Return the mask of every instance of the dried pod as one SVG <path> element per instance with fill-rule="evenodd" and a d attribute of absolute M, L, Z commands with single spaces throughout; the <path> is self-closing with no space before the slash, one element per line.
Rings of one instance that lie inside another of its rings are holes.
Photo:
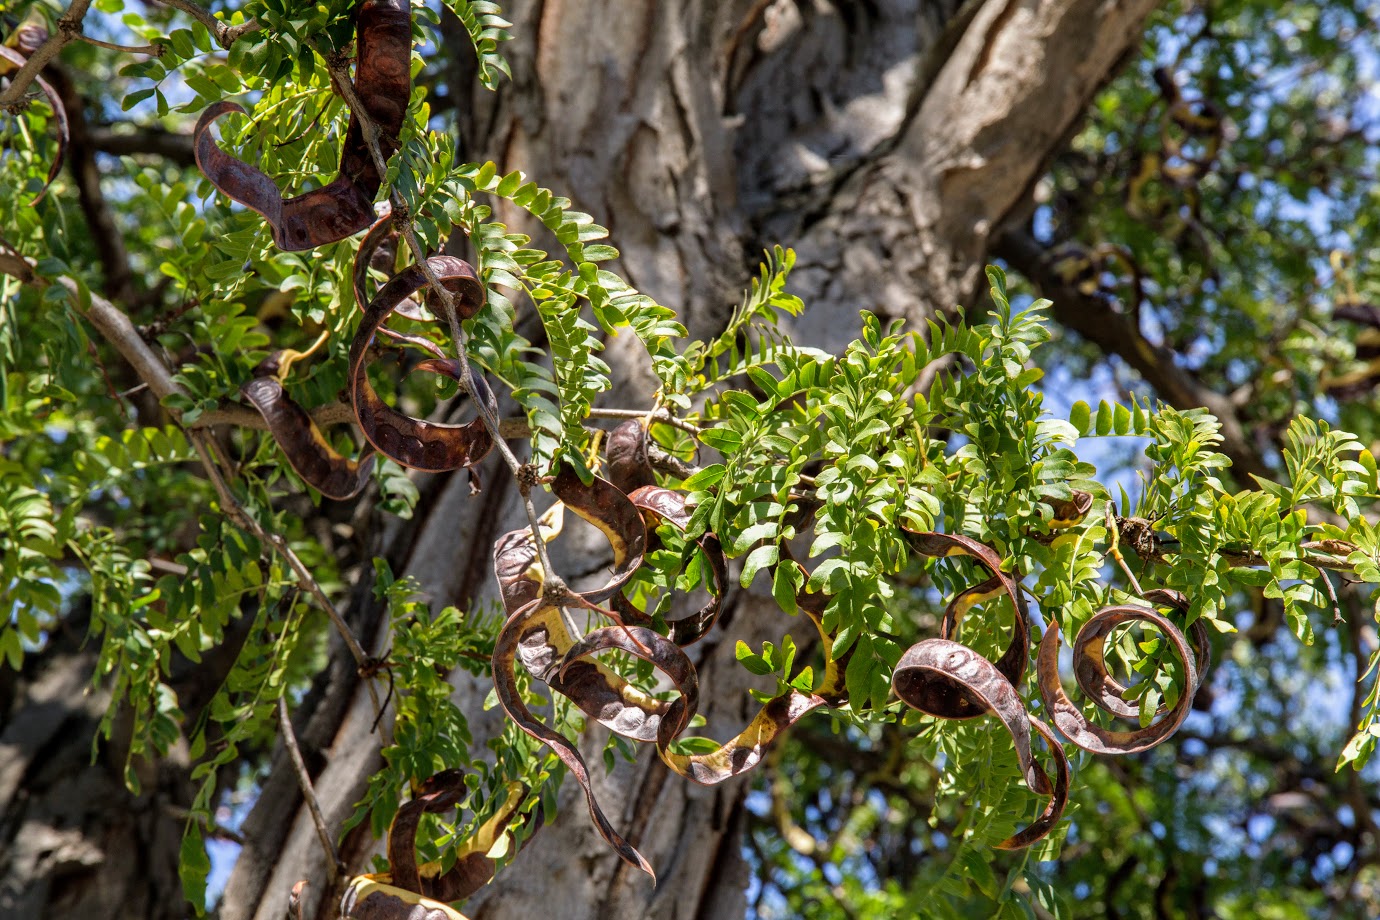
<path fill-rule="evenodd" d="M 466 425 L 447 425 L 413 418 L 389 407 L 377 394 L 367 376 L 367 359 L 372 338 L 398 303 L 427 284 L 422 268 L 412 265 L 383 286 L 366 311 L 353 340 L 349 358 L 351 398 L 361 430 L 378 451 L 405 466 L 436 473 L 471 466 L 483 458 L 493 446 L 492 438 L 479 416 Z M 463 317 L 473 316 L 483 304 L 484 289 L 470 265 L 451 256 L 436 256 L 426 260 L 442 283 L 453 282 L 460 294 L 457 306 Z M 460 378 L 459 362 L 437 357 L 418 364 L 418 369 Z M 470 384 L 487 404 L 490 414 L 497 413 L 497 403 L 483 378 L 470 370 Z"/>
<path fill-rule="evenodd" d="M 527 708 L 518 689 L 514 668 L 514 662 L 524 636 L 544 641 L 541 634 L 549 623 L 560 623 L 560 607 L 539 599 L 512 613 L 497 636 L 492 662 L 496 696 L 510 719 L 529 735 L 550 747 L 562 761 L 585 793 L 590 813 L 598 832 L 626 863 L 645 872 L 655 880 L 655 873 L 645 858 L 615 830 L 599 807 L 591 785 L 588 769 L 577 748 L 567 738 L 538 721 Z M 576 594 L 571 594 L 565 599 L 571 606 L 592 607 Z"/>
<path fill-rule="evenodd" d="M 390 202 L 384 201 L 379 208 L 379 217 L 362 239 L 353 265 L 352 280 L 356 301 L 362 311 L 366 309 L 371 299 L 367 293 L 369 271 L 373 269 L 384 271 L 390 278 L 397 273 L 394 266 L 399 238 Z M 418 322 L 433 322 L 440 309 L 434 292 L 428 291 L 427 302 L 432 312 L 425 311 L 413 297 L 405 297 L 391 313 Z M 396 331 L 383 324 L 379 332 L 398 341 L 415 345 L 443 358 L 441 350 L 428 338 Z M 454 294 L 465 296 L 465 283 L 458 278 L 442 284 Z"/>
<path fill-rule="evenodd" d="M 1144 607 L 1121 605 L 1101 609 L 1082 627 L 1074 644 L 1074 671 L 1086 670 L 1090 673 L 1079 682 L 1104 689 L 1092 696 L 1093 702 L 1104 707 L 1113 690 L 1097 676 L 1098 662 L 1102 664 L 1101 672 L 1105 676 L 1105 662 L 1101 661 L 1102 642 L 1112 629 L 1131 622 L 1147 622 L 1158 628 L 1172 646 L 1184 669 L 1186 682 L 1177 702 L 1158 722 L 1145 727 L 1127 731 L 1107 729 L 1093 723 L 1070 701 L 1061 684 L 1058 668 L 1060 641 L 1058 625 L 1052 623 L 1042 638 L 1037 663 L 1038 686 L 1044 706 L 1056 728 L 1078 747 L 1099 754 L 1124 754 L 1144 751 L 1164 741 L 1176 731 L 1187 715 L 1199 680 L 1195 658 L 1179 628 L 1157 611 Z M 1123 706 L 1122 712 L 1132 712 Z"/>
<path fill-rule="evenodd" d="M 365 874 L 352 879 L 341 900 L 340 913 L 342 920 L 469 920 L 466 916 L 445 903 L 376 880 Z"/>
<path fill-rule="evenodd" d="M 671 641 L 680 646 L 692 644 L 704 636 L 712 627 L 722 609 L 726 597 L 727 575 L 727 560 L 720 542 L 714 534 L 706 533 L 696 541 L 707 565 L 712 585 L 707 586 L 711 596 L 709 601 L 697 611 L 684 617 L 667 621 Z M 663 521 L 684 532 L 690 519 L 683 494 L 654 485 L 636 488 L 628 498 L 638 508 L 649 528 L 648 540 L 655 540 L 654 526 Z M 638 609 L 621 594 L 614 594 L 610 602 L 625 622 L 650 622 L 650 616 Z"/>
<path fill-rule="evenodd" d="M 552 686 L 574 701 L 581 709 L 621 736 L 648 743 L 657 741 L 661 722 L 672 705 L 642 693 L 611 672 L 585 660 L 603 651 L 612 650 L 625 652 L 650 663 L 667 677 L 685 702 L 681 708 L 691 719 L 698 707 L 698 676 L 693 664 L 678 645 L 647 628 L 614 626 L 594 629 L 569 648 L 562 658 Z"/>
<path fill-rule="evenodd" d="M 241 386 L 240 392 L 263 416 L 273 437 L 294 471 L 307 483 L 329 498 L 344 500 L 358 494 L 368 482 L 374 466 L 374 452 L 367 449 L 358 460 L 351 460 L 338 453 L 329 443 L 310 415 L 286 394 L 280 381 L 272 375 L 256 377 Z"/>
<path fill-rule="evenodd" d="M 1012 637 L 1005 652 L 995 664 L 996 669 L 1014 686 L 1018 686 L 1023 678 L 1029 661 L 1029 637 L 1028 610 L 1016 581 L 1001 569 L 1001 558 L 991 547 L 964 535 L 907 531 L 911 537 L 911 545 L 919 554 L 934 557 L 969 556 L 976 559 L 993 574 L 991 578 L 957 595 L 947 607 L 941 625 L 940 638 L 952 639 L 964 614 L 979 603 L 1004 593 L 1008 595 L 1015 610 Z M 959 685 L 945 697 L 949 709 L 932 713 L 944 718 L 959 719 L 972 718 L 986 711 L 981 700 L 967 696 Z"/>
<path fill-rule="evenodd" d="M 70 129 L 67 114 L 60 97 L 54 87 L 40 76 L 35 76 L 35 80 L 48 100 L 56 121 L 58 148 L 51 164 L 43 187 L 31 201 L 30 206 L 37 205 L 44 197 L 49 187 L 60 171 L 69 141 Z M 20 49 L 33 48 L 25 53 L 0 44 L 0 61 L 6 61 L 18 68 L 26 63 L 28 55 L 46 40 L 46 31 L 32 27 L 26 31 L 21 26 Z"/>
<path fill-rule="evenodd" d="M 617 426 L 609 436 L 605 452 L 608 463 L 609 479 L 618 488 L 628 494 L 641 487 L 656 485 L 655 475 L 648 458 L 646 446 L 647 432 L 642 420 L 632 419 Z"/>
<path fill-rule="evenodd" d="M 671 770 L 704 786 L 720 783 L 751 770 L 762 760 L 771 744 L 802 717 L 825 703 L 819 695 L 790 690 L 764 704 L 750 724 L 736 736 L 712 751 L 688 755 L 672 751 L 670 745 L 684 731 L 692 715 L 681 698 L 677 698 L 663 718 L 657 742 L 659 756 Z"/>
<path fill-rule="evenodd" d="M 1033 756 L 1031 748 L 1031 719 L 1011 682 L 994 664 L 967 646 L 945 639 L 928 639 L 913 645 L 902 657 L 893 674 L 893 688 L 899 698 L 912 708 L 940 718 L 954 718 L 947 713 L 956 711 L 955 700 L 965 700 L 982 708 L 980 714 L 995 714 L 1010 733 L 1027 785 L 1037 794 L 1053 796 L 1050 805 L 1034 824 L 998 845 L 1002 848 L 1015 848 L 1029 845 L 1047 834 L 1062 814 L 1068 791 L 1067 763 L 1063 750 L 1043 723 L 1037 728 L 1046 739 L 1055 758 L 1057 782 L 1052 784 L 1048 775 Z"/>
<path fill-rule="evenodd" d="M 1128 689 L 1111 676 L 1106 666 L 1104 644 L 1109 630 L 1081 630 L 1076 638 L 1073 654 L 1075 678 L 1083 692 L 1094 699 L 1098 707 L 1123 719 L 1139 720 L 1140 707 L 1127 701 Z M 1193 688 L 1195 694 L 1210 666 L 1211 647 L 1208 632 L 1202 620 L 1198 619 L 1190 627 L 1189 638 L 1193 648 L 1197 682 Z M 1173 607 L 1187 614 L 1190 606 L 1186 598 L 1179 592 L 1165 589 L 1154 589 L 1145 593 L 1144 598 L 1157 606 Z M 1164 714 L 1170 708 L 1163 703 L 1157 708 L 1156 715 Z"/>
<path fill-rule="evenodd" d="M 291 199 L 284 199 L 273 180 L 259 169 L 225 153 L 211 137 L 210 124 L 228 112 L 246 112 L 239 104 L 225 101 L 214 103 L 201 113 L 193 132 L 197 166 L 222 193 L 261 214 L 271 227 L 275 244 L 285 251 L 305 250 L 335 242 L 369 227 L 375 221 L 373 202 L 383 182 L 368 147 L 357 114 L 352 112 L 342 150 L 339 176 L 327 185 Z M 353 85 L 367 116 L 377 129 L 378 140 L 385 159 L 397 149 L 411 91 L 410 65 L 412 42 L 410 0 L 363 0 L 357 15 L 357 65 Z"/>

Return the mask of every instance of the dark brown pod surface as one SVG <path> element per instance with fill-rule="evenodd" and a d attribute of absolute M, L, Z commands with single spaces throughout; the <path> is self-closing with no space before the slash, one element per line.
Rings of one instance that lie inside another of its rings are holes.
<path fill-rule="evenodd" d="M 412 418 L 388 406 L 378 395 L 369 380 L 367 370 L 370 344 L 379 328 L 400 301 L 426 284 L 425 274 L 419 266 L 411 266 L 386 283 L 368 307 L 353 340 L 349 357 L 351 398 L 361 430 L 379 452 L 405 466 L 435 473 L 474 465 L 493 447 L 493 441 L 479 416 L 466 425 L 448 425 Z M 447 256 L 435 256 L 426 261 L 442 282 L 456 282 L 461 295 L 456 308 L 468 319 L 483 305 L 484 290 L 473 269 L 462 260 Z M 434 357 L 418 365 L 418 369 L 445 374 L 459 380 L 458 361 Z M 471 371 L 471 384 L 488 405 L 491 414 L 497 413 L 497 402 L 482 377 Z"/>
<path fill-rule="evenodd" d="M 1143 728 L 1127 731 L 1109 730 L 1093 723 L 1070 701 L 1063 688 L 1058 669 L 1060 638 L 1058 624 L 1051 624 L 1042 638 L 1037 665 L 1039 691 L 1047 713 L 1059 732 L 1080 748 L 1099 754 L 1128 754 L 1146 750 L 1164 741 L 1176 731 L 1189 711 L 1198 680 L 1195 658 L 1179 628 L 1157 611 L 1143 607 L 1121 605 L 1101 609 L 1083 626 L 1075 645 L 1075 671 L 1090 665 L 1079 660 L 1078 650 L 1083 649 L 1085 653 L 1115 627 L 1137 621 L 1147 622 L 1157 627 L 1173 647 L 1185 671 L 1186 681 L 1177 703 L 1157 722 Z M 1105 694 L 1093 696 L 1094 703 L 1103 703 Z M 1082 638 L 1089 630 L 1096 641 Z"/>
<path fill-rule="evenodd" d="M 329 498 L 344 500 L 358 494 L 368 482 L 374 466 L 373 450 L 366 450 L 357 461 L 342 456 L 329 443 L 308 413 L 287 395 L 278 379 L 266 376 L 254 378 L 241 386 L 240 392 L 263 416 L 271 434 L 291 466 L 303 480 Z"/>
<path fill-rule="evenodd" d="M 211 137 L 210 125 L 224 113 L 246 111 L 236 103 L 221 100 L 203 111 L 193 131 L 197 166 L 222 193 L 259 213 L 269 223 L 276 246 L 287 251 L 306 250 L 338 241 L 369 227 L 375 221 L 373 202 L 383 181 L 368 149 L 358 117 L 352 112 L 342 150 L 339 175 L 329 184 L 296 197 L 284 200 L 275 182 L 262 171 L 225 153 Z M 356 17 L 357 59 L 354 88 L 370 121 L 376 126 L 379 144 L 386 159 L 397 149 L 411 91 L 410 68 L 412 40 L 410 0 L 363 0 Z"/>

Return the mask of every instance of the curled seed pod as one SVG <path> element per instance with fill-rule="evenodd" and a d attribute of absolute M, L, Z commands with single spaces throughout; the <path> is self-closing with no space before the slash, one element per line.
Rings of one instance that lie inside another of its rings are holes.
<path fill-rule="evenodd" d="M 378 218 L 362 239 L 353 265 L 352 282 L 356 301 L 362 311 L 367 309 L 370 299 L 367 293 L 368 276 L 371 268 L 381 270 L 391 277 L 395 274 L 394 267 L 399 236 L 393 217 L 391 204 L 386 201 L 380 205 Z M 439 311 L 435 293 L 428 290 L 427 301 L 433 312 L 427 314 L 413 297 L 404 297 L 393 310 L 393 314 L 418 322 L 433 322 Z M 418 346 L 438 357 L 444 357 L 443 352 L 430 340 L 420 335 L 411 335 L 391 329 L 386 325 L 381 325 L 377 331 L 398 341 Z M 462 279 L 453 279 L 442 283 L 453 294 L 463 297 L 466 293 L 466 282 Z"/>
<path fill-rule="evenodd" d="M 568 649 L 562 658 L 551 685 L 568 697 L 584 711 L 621 736 L 648 743 L 656 741 L 661 721 L 672 704 L 647 696 L 587 659 L 603 651 L 613 650 L 625 652 L 650 663 L 667 677 L 685 702 L 682 707 L 691 719 L 698 707 L 698 676 L 693 664 L 678 645 L 646 627 L 614 627 L 593 629 Z M 617 683 L 607 679 L 611 674 Z"/>
<path fill-rule="evenodd" d="M 351 398 L 361 430 L 378 451 L 405 466 L 432 472 L 439 472 L 471 466 L 480 461 L 494 445 L 481 417 L 463 425 L 448 425 L 416 419 L 390 408 L 379 396 L 368 379 L 366 358 L 375 333 L 400 301 L 426 284 L 425 274 L 419 266 L 411 266 L 384 285 L 367 309 L 353 340 L 349 357 Z M 483 305 L 484 289 L 471 267 L 461 260 L 447 256 L 435 256 L 426 261 L 443 283 L 454 282 L 461 296 L 456 307 L 468 319 Z M 437 357 L 420 363 L 417 368 L 460 379 L 458 362 Z M 483 378 L 471 370 L 470 383 L 494 414 L 498 405 Z"/>
<path fill-rule="evenodd" d="M 642 562 L 647 540 L 646 529 L 638 508 L 627 495 L 606 480 L 595 475 L 589 485 L 583 483 L 572 467 L 564 465 L 550 484 L 553 494 L 570 510 L 601 531 L 608 540 L 613 551 L 613 565 L 608 579 L 602 587 L 580 592 L 579 596 L 591 604 L 605 603 L 623 588 Z"/>
<path fill-rule="evenodd" d="M 1031 755 L 1029 717 L 1016 690 L 994 664 L 969 647 L 947 639 L 938 638 L 924 640 L 912 646 L 901 658 L 893 674 L 893 688 L 899 698 L 911 708 L 941 718 L 956 718 L 948 714 L 957 710 L 955 699 L 972 700 L 980 709 L 977 715 L 995 714 L 1011 734 L 1022 769 L 1032 790 L 1042 794 L 1050 794 L 1051 788 L 1048 777 Z"/>
<path fill-rule="evenodd" d="M 409 891 L 424 892 L 416 859 L 415 839 L 423 813 L 443 813 L 454 810 L 466 792 L 463 771 L 452 769 L 436 774 L 424 781 L 411 800 L 399 808 L 390 827 L 388 839 L 388 855 L 391 884 Z"/>
<path fill-rule="evenodd" d="M 512 614 L 501 629 L 496 639 L 492 662 L 496 696 L 510 719 L 523 731 L 550 747 L 562 761 L 585 793 L 590 813 L 598 832 L 625 862 L 655 878 L 655 873 L 645 858 L 615 830 L 599 807 L 592 788 L 587 766 L 577 748 L 566 738 L 535 719 L 527 708 L 518 689 L 514 668 L 514 663 L 522 635 L 532 635 L 534 631 L 528 628 L 531 623 L 559 622 L 559 606 L 538 598 Z M 564 598 L 569 605 L 585 607 L 592 606 L 573 593 Z"/>
<path fill-rule="evenodd" d="M 1090 510 L 1094 499 L 1092 493 L 1081 490 L 1073 490 L 1070 498 L 1061 500 L 1047 499 L 1042 499 L 1052 510 L 1052 515 L 1049 527 L 1056 529 L 1061 529 L 1074 526 L 1082 521 Z"/>
<path fill-rule="evenodd" d="M 64 159 L 70 136 L 70 127 L 66 111 L 59 95 L 53 86 L 40 76 L 36 76 L 35 81 L 48 100 L 53 111 L 56 124 L 58 147 L 49 168 L 46 180 L 40 192 L 30 201 L 30 206 L 37 205 L 44 197 L 49 187 L 59 173 Z M 0 61 L 6 61 L 18 67 L 23 67 L 32 51 L 25 53 L 0 44 Z M 30 46 L 37 36 L 37 44 L 32 46 L 34 50 L 46 40 L 47 34 L 45 30 L 31 28 L 27 33 L 21 31 L 21 49 Z M 41 31 L 41 37 L 35 35 Z"/>
<path fill-rule="evenodd" d="M 520 783 L 509 783 L 505 800 L 494 814 L 477 828 L 457 849 L 455 862 L 450 870 L 443 873 L 439 861 L 420 865 L 416 863 L 416 834 L 424 813 L 444 813 L 456 807 L 466 794 L 463 771 L 453 769 L 440 772 L 427 779 L 417 791 L 412 800 L 400 807 L 390 827 L 388 839 L 389 873 L 369 876 L 374 880 L 439 901 L 453 901 L 468 897 L 493 878 L 496 865 L 487 855 L 517 813 L 528 789 Z"/>
<path fill-rule="evenodd" d="M 912 708 L 942 718 L 953 709 L 953 700 L 959 697 L 977 702 L 1001 721 L 1011 735 L 1018 759 L 1028 786 L 1037 794 L 1051 796 L 1051 800 L 1043 813 L 1029 826 L 996 846 L 1005 850 L 1025 847 L 1041 839 L 1058 823 L 1067 802 L 1068 786 L 1068 763 L 1062 747 L 1047 726 L 1029 716 L 1013 686 L 994 664 L 970 648 L 947 639 L 928 639 L 915 644 L 902 656 L 893 675 L 893 688 L 899 698 Z M 1031 746 L 1031 726 L 1044 737 L 1055 760 L 1056 778 L 1054 783 L 1033 756 Z"/>
<path fill-rule="evenodd" d="M 294 471 L 307 483 L 329 498 L 344 500 L 358 494 L 368 482 L 374 466 L 374 452 L 367 449 L 358 460 L 351 460 L 338 453 L 329 443 L 310 415 L 286 394 L 280 381 L 275 376 L 258 376 L 241 386 L 240 392 L 263 416 L 271 434 Z"/>
<path fill-rule="evenodd" d="M 1055 727 L 1074 744 L 1095 754 L 1124 754 L 1144 751 L 1164 741 L 1178 729 L 1188 712 L 1199 679 L 1195 659 L 1181 631 L 1168 619 L 1156 611 L 1143 607 L 1121 605 L 1101 609 L 1082 627 L 1074 645 L 1075 670 L 1094 667 L 1085 657 L 1092 648 L 1100 649 L 1103 639 L 1115 627 L 1137 621 L 1150 623 L 1161 631 L 1172 646 L 1185 671 L 1185 685 L 1177 703 L 1160 720 L 1144 728 L 1128 731 L 1109 730 L 1090 722 L 1068 698 L 1061 683 L 1058 668 L 1060 641 L 1058 625 L 1052 623 L 1042 638 L 1037 663 L 1039 691 L 1046 710 Z M 1093 695 L 1093 702 L 1101 705 L 1110 691 Z M 1092 686 L 1104 686 L 1095 676 L 1090 679 Z"/>
<path fill-rule="evenodd" d="M 842 706 L 847 704 L 847 693 L 845 679 L 846 669 L 856 646 L 851 646 L 840 656 L 834 657 L 835 636 L 824 628 L 823 616 L 830 602 L 830 596 L 824 593 L 811 593 L 801 590 L 796 592 L 794 597 L 797 609 L 808 617 L 814 626 L 820 638 L 824 665 L 822 676 L 813 691 L 831 706 Z M 803 582 L 809 582 L 803 567 L 792 558 L 788 545 L 783 543 L 781 547 L 781 561 L 777 564 L 795 566 L 800 572 Z"/>
<path fill-rule="evenodd" d="M 609 436 L 605 452 L 608 463 L 609 479 L 618 488 L 628 494 L 641 487 L 656 485 L 655 475 L 648 458 L 646 446 L 647 433 L 642 420 L 632 419 L 617 426 Z"/>
<path fill-rule="evenodd" d="M 1044 722 L 1033 716 L 1029 716 L 1030 725 L 1043 737 L 1055 762 L 1055 776 L 1050 800 L 1045 809 L 1030 825 L 994 846 L 999 849 L 1015 850 L 1027 847 L 1044 838 L 1057 825 L 1067 805 L 1069 791 L 1070 775 L 1068 758 L 1053 730 Z"/>
<path fill-rule="evenodd" d="M 1105 660 L 1105 640 L 1111 629 L 1082 629 L 1076 638 L 1073 653 L 1075 678 L 1081 690 L 1093 699 L 1100 708 L 1121 718 L 1139 720 L 1140 708 L 1127 700 L 1127 689 L 1109 673 Z M 1193 689 L 1195 694 L 1210 666 L 1211 647 L 1208 632 L 1202 620 L 1198 618 L 1190 628 L 1189 636 L 1193 649 L 1197 680 Z M 1159 606 L 1172 607 L 1186 613 L 1191 605 L 1180 592 L 1164 589 L 1155 589 L 1145 593 L 1145 599 Z M 1155 710 L 1157 716 L 1168 711 L 1168 705 L 1163 703 Z"/>
<path fill-rule="evenodd" d="M 996 669 L 1014 686 L 1020 685 L 1029 662 L 1029 637 L 1028 610 L 1016 581 L 1001 569 L 1001 558 L 991 547 L 964 535 L 907 531 L 911 537 L 911 545 L 919 554 L 934 557 L 969 556 L 976 559 L 993 574 L 991 578 L 957 595 L 947 607 L 941 625 L 940 638 L 951 640 L 964 614 L 977 604 L 1003 593 L 1008 595 L 1015 609 L 1012 637 L 1007 649 L 995 664 Z M 955 719 L 972 718 L 986 711 L 981 700 L 968 696 L 959 685 L 944 697 L 950 709 L 931 713 L 940 717 Z"/>
<path fill-rule="evenodd" d="M 677 698 L 661 721 L 657 741 L 658 755 L 672 771 L 703 785 L 712 785 L 720 783 L 751 770 L 762 760 L 771 744 L 802 717 L 825 703 L 822 697 L 792 689 L 768 701 L 744 730 L 712 751 L 688 755 L 675 752 L 670 747 L 688 725 L 692 714 L 683 698 Z"/>
<path fill-rule="evenodd" d="M 341 899 L 340 912 L 341 920 L 469 920 L 465 915 L 446 904 L 419 894 L 378 881 L 367 874 L 353 878 Z"/>
<path fill-rule="evenodd" d="M 680 646 L 692 644 L 704 636 L 712 627 L 722 609 L 726 597 L 727 575 L 727 560 L 720 542 L 713 533 L 705 533 L 696 542 L 708 567 L 710 600 L 697 611 L 686 616 L 666 621 L 671 641 Z M 683 494 L 654 485 L 638 487 L 629 496 L 630 501 L 641 511 L 644 521 L 653 529 L 658 522 L 664 522 L 684 532 L 690 518 Z M 650 622 L 650 616 L 638 609 L 620 593 L 612 596 L 611 604 L 626 622 Z M 655 539 L 655 529 L 648 530 L 648 541 Z"/>
<path fill-rule="evenodd" d="M 224 101 L 213 104 L 201 113 L 193 132 L 196 162 L 203 173 L 224 194 L 261 214 L 271 227 L 275 244 L 287 251 L 310 249 L 340 240 L 368 227 L 374 220 L 373 201 L 382 183 L 356 114 L 351 115 L 342 151 L 339 176 L 327 185 L 291 199 L 284 199 L 273 180 L 257 168 L 226 154 L 211 137 L 210 124 L 228 112 L 246 112 L 239 104 Z M 397 149 L 410 95 L 411 7 L 409 0 L 363 0 L 357 15 L 357 66 L 353 85 L 367 115 L 376 128 L 385 159 Z"/>

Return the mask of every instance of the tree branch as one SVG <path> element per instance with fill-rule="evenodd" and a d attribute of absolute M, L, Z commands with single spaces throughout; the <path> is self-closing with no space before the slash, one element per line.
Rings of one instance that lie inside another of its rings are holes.
<path fill-rule="evenodd" d="M 1063 279 L 1054 269 L 1046 249 L 1024 230 L 1012 229 L 999 238 L 992 252 L 1031 281 L 1053 303 L 1052 315 L 1065 327 L 1097 346 L 1105 354 L 1118 356 L 1130 366 L 1166 401 L 1180 410 L 1205 407 L 1221 421 L 1222 451 L 1231 459 L 1233 472 L 1244 485 L 1249 485 L 1249 474 L 1271 479 L 1273 474 L 1256 446 L 1251 440 L 1229 397 L 1210 389 L 1176 363 L 1177 356 L 1170 348 L 1147 341 L 1136 325 L 1131 314 L 1110 309 L 1106 303 L 1088 295 Z"/>
<path fill-rule="evenodd" d="M 223 48 L 228 49 L 240 38 L 247 34 L 258 31 L 261 27 L 257 20 L 252 19 L 240 25 L 232 26 L 217 17 L 208 10 L 189 0 L 157 0 L 160 4 L 181 10 L 201 22 L 211 33 Z"/>
<path fill-rule="evenodd" d="M 117 131 L 114 126 L 97 127 L 92 125 L 88 130 L 91 145 L 101 152 L 114 155 L 127 155 L 148 154 L 162 157 L 181 166 L 191 166 L 195 164 L 194 144 L 190 135 L 171 132 L 151 127 L 141 127 L 132 132 Z"/>
<path fill-rule="evenodd" d="M 90 0 L 75 0 L 57 23 L 57 29 L 28 59 L 14 75 L 5 91 L 0 93 L 0 110 L 14 112 L 20 111 L 27 105 L 24 96 L 29 86 L 43 68 L 56 58 L 63 47 L 78 37 L 83 19 L 90 5 Z"/>
<path fill-rule="evenodd" d="M 36 275 L 29 260 L 0 251 L 0 272 L 18 278 L 22 283 L 43 286 L 54 283 L 66 289 L 83 314 L 125 359 L 161 402 L 168 396 L 184 393 L 163 361 L 140 336 L 137 329 L 126 314 L 106 299 L 83 289 L 74 278 L 65 276 L 49 279 Z M 205 429 L 186 429 L 186 434 L 216 492 L 221 511 L 237 526 L 279 555 L 294 573 L 299 583 L 317 602 L 330 619 L 349 649 L 358 666 L 363 667 L 370 659 L 343 617 L 315 578 L 280 534 L 268 531 L 246 512 L 230 490 L 216 461 L 217 447 Z M 377 712 L 379 700 L 371 682 L 368 687 Z M 170 407 L 169 411 L 176 419 L 180 414 Z"/>

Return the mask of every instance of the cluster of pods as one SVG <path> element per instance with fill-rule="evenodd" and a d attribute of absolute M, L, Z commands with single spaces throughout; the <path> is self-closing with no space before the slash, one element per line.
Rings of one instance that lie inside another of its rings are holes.
<path fill-rule="evenodd" d="M 569 466 L 558 469 L 550 484 L 559 504 L 601 530 L 613 549 L 613 568 L 602 587 L 576 592 L 540 565 L 538 541 L 556 537 L 558 525 L 539 535 L 528 529 L 505 533 L 494 545 L 494 568 L 507 614 L 491 662 L 499 702 L 517 726 L 552 748 L 583 788 L 597 830 L 627 863 L 654 874 L 648 861 L 619 834 L 599 808 L 579 749 L 528 711 L 517 688 L 516 662 L 608 729 L 630 740 L 653 745 L 667 768 L 700 784 L 720 783 L 753 769 L 778 735 L 815 708 L 848 706 L 844 675 L 848 653 L 834 656 L 834 640 L 823 624 L 829 596 L 801 591 L 795 600 L 819 633 L 825 668 L 809 691 L 792 688 L 767 702 L 739 735 L 707 752 L 687 754 L 672 747 L 697 713 L 698 673 L 685 649 L 713 628 L 727 594 L 728 564 L 718 537 L 710 532 L 696 538 L 710 599 L 700 610 L 665 623 L 665 634 L 624 593 L 665 524 L 684 531 L 690 521 L 684 494 L 659 486 L 647 456 L 645 424 L 635 420 L 618 427 L 607 440 L 605 477 L 584 483 Z M 1027 786 L 1050 801 L 1034 822 L 998 845 L 1007 849 L 1028 846 L 1048 834 L 1062 816 L 1068 793 L 1069 764 L 1058 736 L 1094 754 L 1133 753 L 1158 744 L 1180 727 L 1208 664 L 1208 641 L 1202 622 L 1193 623 L 1192 642 L 1157 606 L 1187 613 L 1185 597 L 1162 589 L 1145 594 L 1150 606 L 1120 605 L 1101 609 L 1082 627 L 1072 647 L 1076 682 L 1095 704 L 1114 717 L 1137 720 L 1139 711 L 1105 665 L 1105 641 L 1116 628 L 1136 622 L 1157 628 L 1181 663 L 1186 685 L 1152 725 L 1116 731 L 1089 720 L 1067 697 L 1058 675 L 1059 627 L 1051 622 L 1039 644 L 1036 667 L 1042 719 L 1029 713 L 1019 692 L 1030 660 L 1029 614 L 1018 582 L 992 547 L 958 534 L 910 532 L 912 551 L 926 557 L 968 556 L 991 576 L 955 596 L 945 610 L 938 636 L 919 641 L 905 652 L 893 674 L 893 692 L 908 706 L 943 720 L 995 715 L 1011 735 Z M 465 425 L 444 425 L 413 418 L 386 405 L 370 384 L 367 368 L 380 333 L 429 353 L 417 368 L 461 380 L 495 414 L 498 404 L 484 380 L 426 339 L 387 328 L 392 315 L 425 320 L 427 273 L 415 265 L 393 275 L 374 295 L 368 293 L 370 268 L 391 268 L 397 236 L 390 213 L 376 214 L 373 203 L 383 182 L 357 113 L 352 113 L 336 180 L 301 196 L 285 200 L 268 175 L 222 151 L 209 134 L 213 121 L 240 106 L 220 101 L 202 112 L 194 133 L 197 163 L 216 188 L 265 217 L 278 247 L 294 251 L 321 246 L 366 230 L 354 268 L 355 295 L 365 312 L 349 352 L 349 392 L 358 425 L 371 447 L 354 460 L 335 452 L 307 413 L 286 395 L 281 380 L 299 353 L 281 350 L 259 366 L 240 392 L 261 414 L 294 471 L 325 496 L 343 499 L 358 494 L 371 474 L 374 450 L 410 468 L 436 472 L 474 467 L 494 445 L 481 417 Z M 496 864 L 486 853 L 514 819 L 527 791 L 514 783 L 503 806 L 461 847 L 452 869 L 416 864 L 415 836 L 422 814 L 451 812 L 466 794 L 461 772 L 450 769 L 427 779 L 398 813 L 388 833 L 389 873 L 356 877 L 345 894 L 342 916 L 442 920 L 459 917 L 445 902 L 466 898 L 491 878 Z M 407 0 L 365 0 L 358 6 L 355 90 L 385 156 L 396 151 L 410 93 L 411 5 Z M 1016 610 L 1009 645 L 995 663 L 955 639 L 962 617 L 976 606 L 1004 594 Z M 450 256 L 428 258 L 429 270 L 454 294 L 460 316 L 472 317 L 485 302 L 485 289 L 471 266 Z M 596 657 L 605 650 L 625 653 L 653 664 L 676 691 L 669 701 L 644 692 Z M 566 618 L 568 610 L 587 610 L 610 623 L 581 635 Z M 1044 738 L 1054 765 L 1053 779 L 1033 755 L 1032 734 Z M 1073 518 L 1086 514 L 1092 496 L 1075 492 Z M 57 95 L 40 82 L 53 101 L 61 130 L 65 121 Z M 22 64 L 23 56 L 0 46 L 0 58 Z M 783 547 L 780 565 L 800 566 Z M 300 884 L 293 905 L 301 912 Z"/>

